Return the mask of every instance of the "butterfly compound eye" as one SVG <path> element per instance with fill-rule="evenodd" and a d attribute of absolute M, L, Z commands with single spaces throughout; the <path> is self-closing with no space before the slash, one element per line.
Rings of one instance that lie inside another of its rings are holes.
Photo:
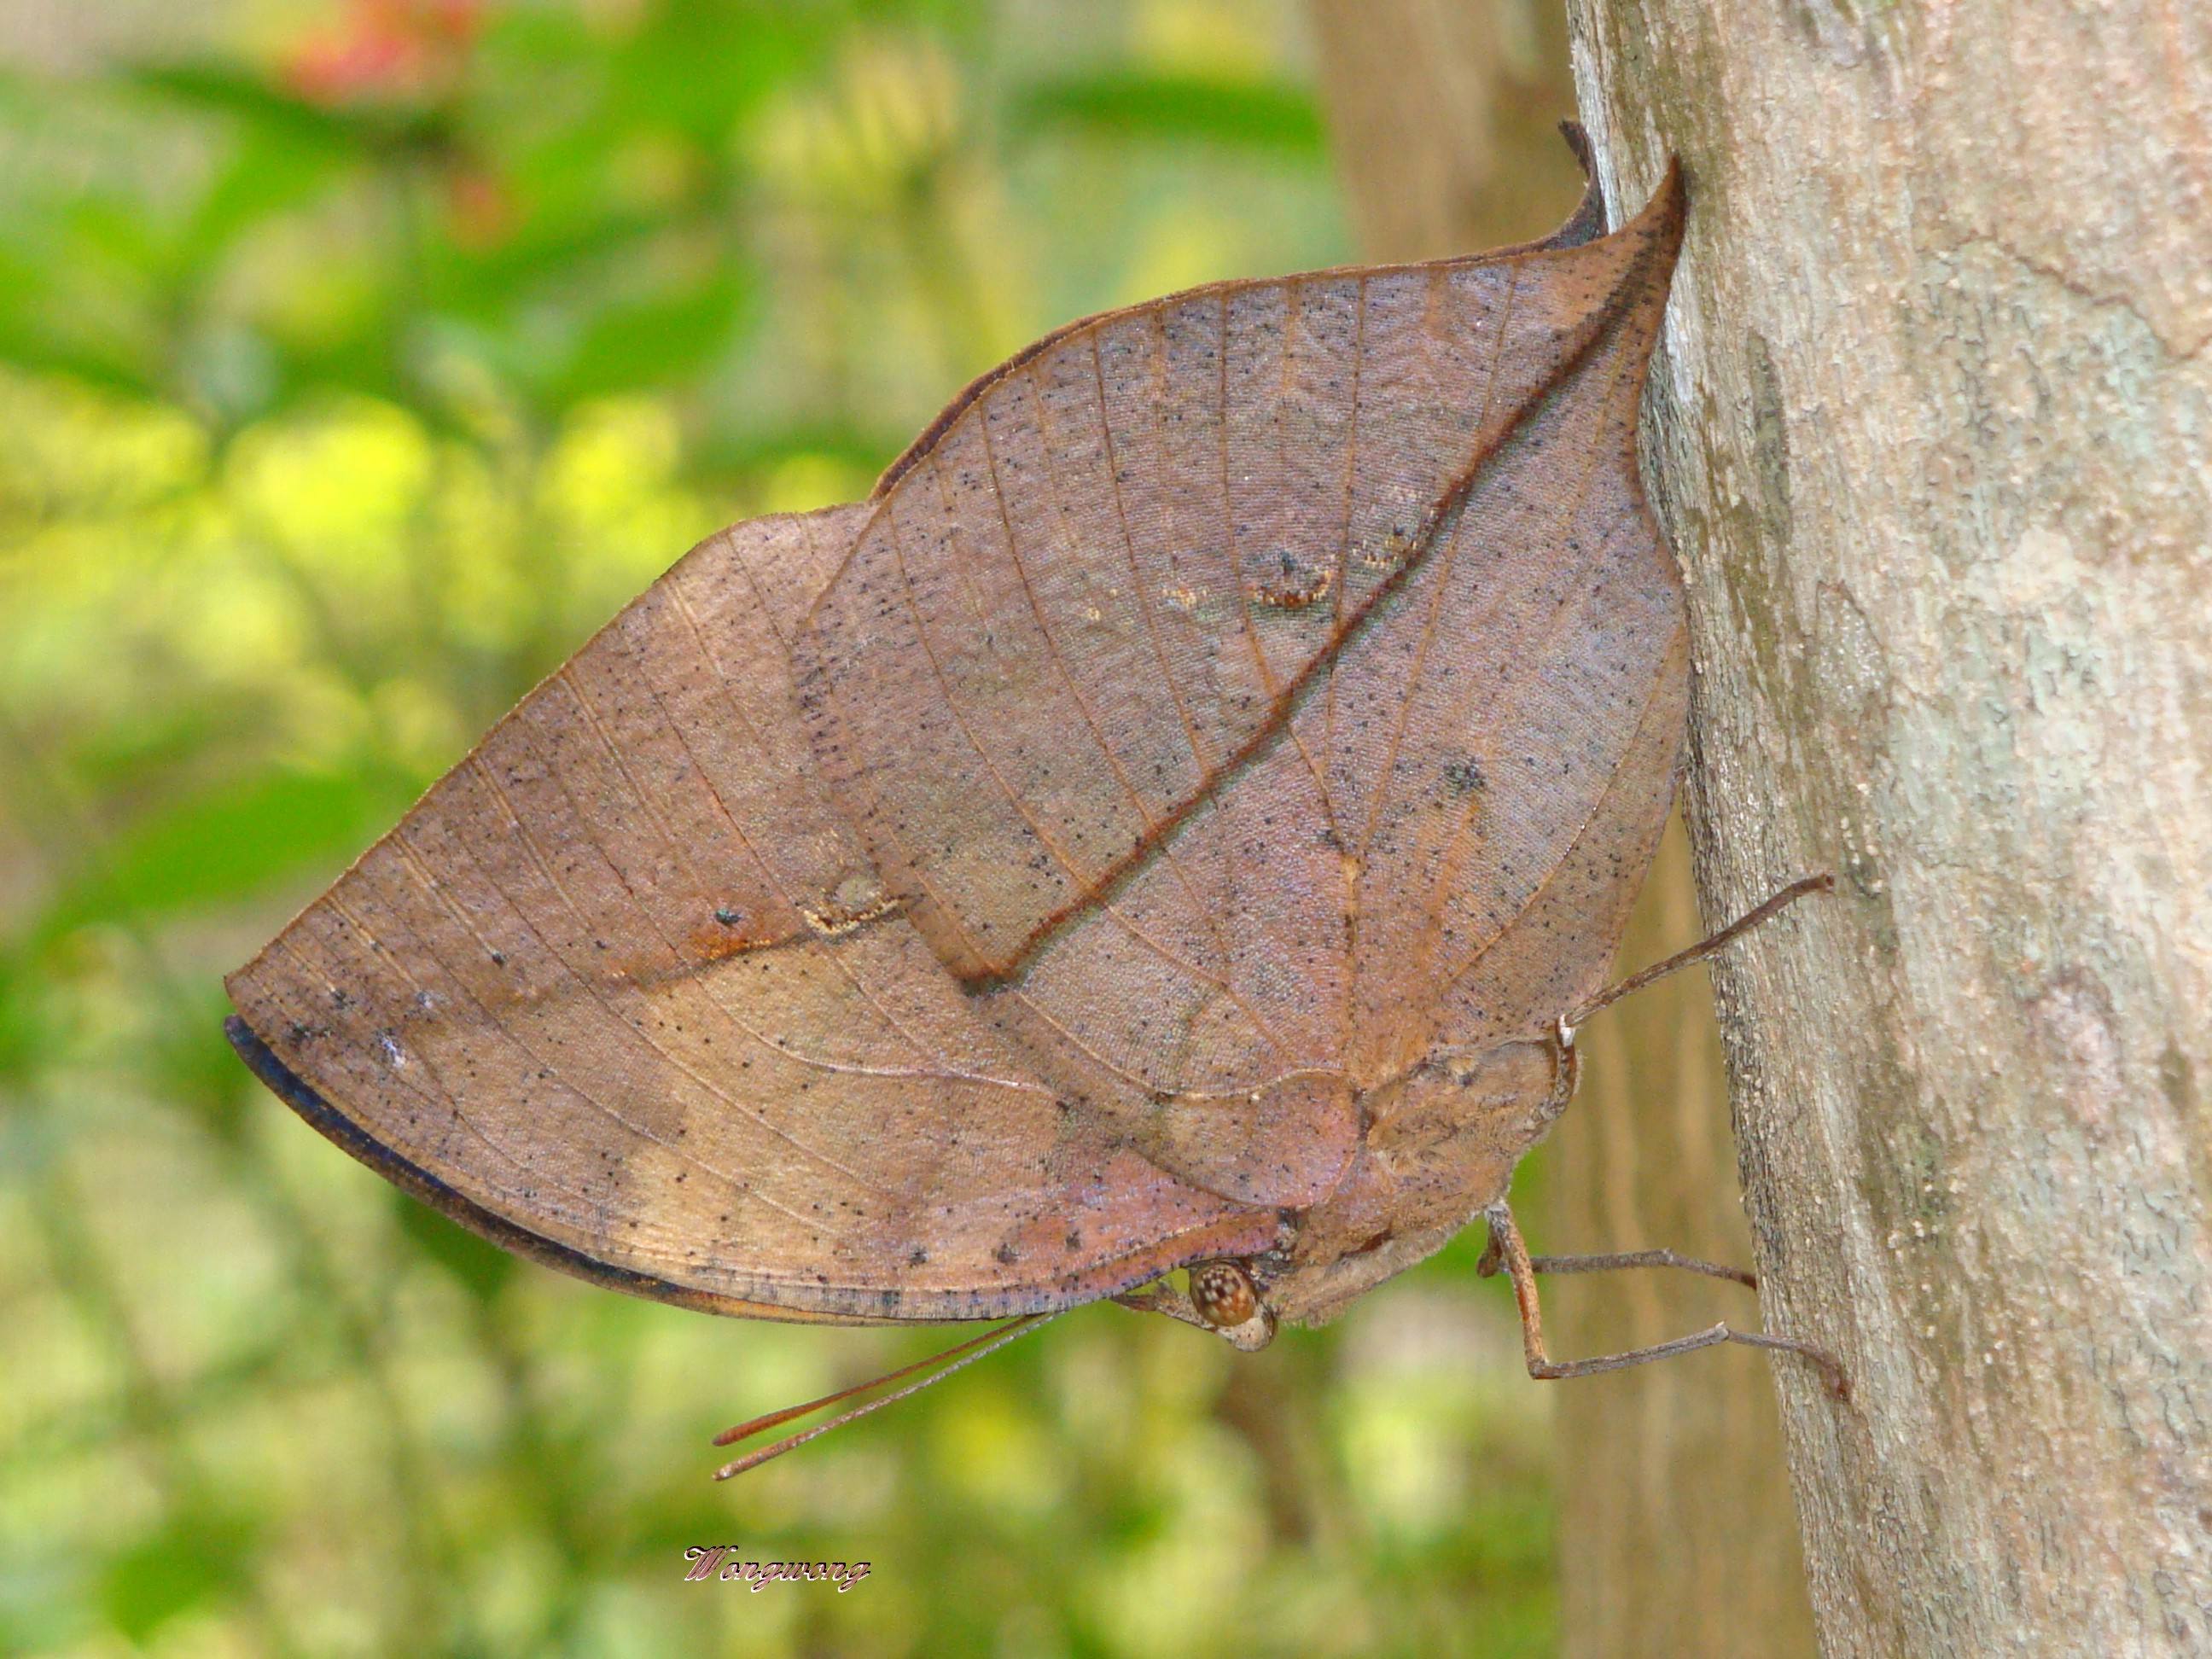
<path fill-rule="evenodd" d="M 1223 1329 L 1244 1325 L 1258 1313 L 1260 1306 L 1257 1291 L 1247 1272 L 1235 1261 L 1217 1260 L 1200 1264 L 1190 1269 L 1190 1297 L 1196 1312 L 1210 1325 Z"/>

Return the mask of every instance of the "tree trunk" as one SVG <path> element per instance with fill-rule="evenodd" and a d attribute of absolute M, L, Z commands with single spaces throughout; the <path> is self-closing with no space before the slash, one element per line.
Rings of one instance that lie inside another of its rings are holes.
<path fill-rule="evenodd" d="M 1842 889 L 1745 941 L 1717 971 L 1766 1322 L 1838 1352 L 1855 1392 L 1838 1406 L 1802 1365 L 1778 1363 L 1814 1601 L 1829 1654 L 2212 1652 L 2212 11 L 2179 3 L 1753 4 L 1746 0 L 1572 0 L 1581 101 L 1616 204 L 1639 204 L 1674 151 L 1690 179 L 1690 228 L 1646 413 L 1646 477 L 1690 584 L 1697 676 L 1690 811 L 1708 916 L 1729 915 L 1802 870 L 1833 868 Z"/>
<path fill-rule="evenodd" d="M 1812 1623 L 1767 1360 L 1729 1347 L 1680 1362 L 1555 1385 L 1562 1650 L 1572 1659 L 1671 1654 L 1790 1659 L 1813 1650 Z M 1555 124 L 1573 112 L 1565 13 L 1551 0 L 1314 0 L 1319 64 L 1350 213 L 1369 258 L 1411 258 L 1465 252 L 1543 235 L 1565 214 L 1582 183 Z M 1710 994 L 1701 975 L 1682 975 L 1608 1012 L 1586 1033 L 1583 1091 L 1540 1157 L 1548 1220 L 1535 1243 L 1552 1253 L 1662 1245 L 1738 1264 L 1749 1260 Z M 1546 1293 L 1556 1352 L 1571 1357 L 1647 1343 L 1751 1312 L 1748 1292 L 1681 1274 L 1643 1273 L 1552 1282 Z M 1700 933 L 1686 842 L 1671 826 L 1622 948 L 1624 969 L 1647 964 Z"/>
<path fill-rule="evenodd" d="M 1651 1656 L 1794 1659 L 1815 1650 L 1796 1516 L 1785 1477 L 1781 1427 L 1766 1355 L 1733 1345 L 1673 1360 L 1555 1384 L 1563 1653 L 1569 1659 L 1648 1659 Z M 1583 1086 L 1542 1154 L 1551 1228 L 1540 1248 L 1558 1254 L 1660 1245 L 1735 1266 L 1751 1262 L 1711 991 L 1704 974 L 1685 973 L 1661 981 L 1599 1016 L 1583 1036 Z M 1684 1272 L 1643 1271 L 1546 1281 L 1547 1323 L 1554 1353 L 1571 1358 L 1644 1346 L 1724 1321 L 1751 1328 L 1757 1310 L 1750 1291 Z M 1701 935 L 1688 844 L 1679 818 L 1672 821 L 1626 933 L 1618 964 L 1623 972 L 1650 964 Z"/>
<path fill-rule="evenodd" d="M 1310 0 L 1316 55 L 1348 216 L 1368 258 L 1396 260 L 1450 256 L 1542 236 L 1556 227 L 1580 195 L 1583 177 L 1557 131 L 1557 122 L 1574 113 L 1565 16 L 1555 0 Z"/>

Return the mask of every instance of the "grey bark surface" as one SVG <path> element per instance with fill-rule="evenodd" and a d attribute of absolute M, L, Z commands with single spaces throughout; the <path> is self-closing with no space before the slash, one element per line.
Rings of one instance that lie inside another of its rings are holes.
<path fill-rule="evenodd" d="M 1559 1648 L 1567 1659 L 1642 1659 L 1653 1654 L 1790 1659 L 1814 1651 L 1812 1620 L 1767 1356 L 1732 1346 L 1662 1364 L 1541 1386 L 1552 1393 L 1559 1565 Z M 1542 236 L 1563 217 L 1583 183 L 1556 124 L 1574 111 L 1565 10 L 1549 0 L 1312 0 L 1316 57 L 1346 203 L 1364 258 L 1405 259 L 1442 256 Z M 1530 1174 L 1543 1199 L 1526 1217 L 1535 1248 L 1553 1254 L 1660 1245 L 1738 1265 L 1750 1261 L 1711 998 L 1704 973 L 1674 977 L 1605 1012 L 1583 1036 L 1583 1085 Z M 1750 1292 L 1682 1273 L 1634 1272 L 1550 1280 L 1543 1295 L 1555 1352 L 1572 1358 L 1646 1346 L 1727 1319 L 1755 1323 Z M 1700 935 L 1686 843 L 1672 825 L 1623 939 L 1621 972 L 1650 964 Z"/>
<path fill-rule="evenodd" d="M 1771 1372 L 1778 1360 L 1731 1345 L 1632 1369 L 1552 1383 L 1559 1489 L 1563 1659 L 1632 1659 L 1680 1655 L 1707 1659 L 1798 1659 L 1816 1647 Z M 1599 1015 L 1582 1036 L 1583 1085 L 1544 1151 L 1545 1250 L 1559 1254 L 1658 1246 L 1735 1267 L 1752 1261 L 1730 1135 L 1728 1091 L 1706 975 L 1692 970 L 1662 981 Z M 1547 1330 L 1556 1355 L 1576 1358 L 1650 1346 L 1726 1321 L 1743 1329 L 1759 1325 L 1757 1301 L 1748 1290 L 1685 1272 L 1642 1270 L 1551 1279 L 1543 1285 Z M 1622 943 L 1618 972 L 1648 966 L 1701 935 L 1686 836 L 1671 821 Z"/>
<path fill-rule="evenodd" d="M 1646 479 L 1690 581 L 1695 659 L 1690 813 L 1707 917 L 1730 915 L 1802 870 L 1834 868 L 1843 888 L 1743 943 L 1716 969 L 1766 1322 L 1837 1351 L 1856 1392 L 1838 1407 L 1798 1368 L 1777 1365 L 1814 1605 L 1829 1654 L 2155 1654 L 2212 1651 L 2212 10 L 2172 3 L 1759 6 L 1735 0 L 1571 0 L 1581 100 L 1613 202 L 1639 204 L 1674 150 L 1688 169 L 1691 225 L 1646 413 Z"/>

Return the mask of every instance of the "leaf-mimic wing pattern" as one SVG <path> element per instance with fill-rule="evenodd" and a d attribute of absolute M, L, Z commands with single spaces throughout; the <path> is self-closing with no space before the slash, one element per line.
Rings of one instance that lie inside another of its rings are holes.
<path fill-rule="evenodd" d="M 334 1140 L 495 1241 L 625 1288 L 726 1313 L 842 1321 L 952 1319 L 1042 1310 L 1107 1296 L 1206 1256 L 1376 1250 L 1394 1213 L 1441 1237 L 1542 1127 L 1524 1108 L 1547 1086 L 1527 1045 L 1596 985 L 1670 799 L 1686 702 L 1681 586 L 1638 492 L 1633 422 L 1681 223 L 1672 177 L 1640 216 L 1602 238 L 1586 211 L 1550 242 L 1477 258 L 1217 285 L 1064 327 L 965 390 L 862 505 L 742 524 L 696 548 L 510 714 L 386 837 L 230 981 L 238 1046 L 264 1079 Z M 1455 1152 L 1460 1117 L 1480 1109 L 1490 1126 Z M 1308 1298 L 1333 1308 L 1365 1267 Z"/>
<path fill-rule="evenodd" d="M 1636 399 L 1680 229 L 1680 197 L 1670 188 L 1616 236 L 1480 259 L 1236 285 L 1162 301 L 1065 332 L 988 385 L 898 473 L 802 640 L 806 702 L 827 772 L 853 826 L 939 957 L 1060 1089 L 1197 1182 L 1259 1202 L 1310 1203 L 1342 1169 L 1356 1094 L 1402 1071 L 1449 1031 L 1439 988 L 1469 975 L 1571 852 L 1649 709 L 1680 714 L 1680 585 L 1642 507 L 1632 450 Z M 1261 1167 L 1249 1154 L 1253 1116 L 1302 1156 Z"/>
<path fill-rule="evenodd" d="M 325 1133 L 354 1125 L 419 1192 L 428 1184 L 465 1200 L 448 1210 L 509 1243 L 486 1217 L 545 1242 L 562 1265 L 602 1264 L 628 1287 L 735 1310 L 911 1319 L 992 1316 L 1058 1305 L 1139 1283 L 1193 1251 L 1267 1247 L 1276 1223 L 1184 1185 L 1067 1110 L 995 1042 L 886 895 L 823 791 L 792 703 L 787 641 L 867 509 L 744 524 L 698 548 L 532 695 L 229 986 L 236 1006 L 279 1068 L 325 1103 Z"/>

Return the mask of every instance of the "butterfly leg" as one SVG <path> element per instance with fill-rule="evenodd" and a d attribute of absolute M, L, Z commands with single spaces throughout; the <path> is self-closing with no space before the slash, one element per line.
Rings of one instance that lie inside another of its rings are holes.
<path fill-rule="evenodd" d="M 1529 1255 L 1508 1206 L 1501 1201 L 1485 1211 L 1492 1241 L 1483 1261 L 1488 1266 L 1494 1251 L 1511 1280 L 1521 1319 L 1527 1368 L 1533 1379 L 1553 1380 L 1610 1371 L 1727 1342 L 1799 1354 L 1820 1369 L 1832 1395 L 1839 1399 L 1849 1398 L 1849 1385 L 1838 1363 L 1825 1351 L 1795 1339 L 1735 1330 L 1724 1322 L 1681 1338 L 1613 1354 L 1572 1361 L 1553 1361 L 1545 1346 L 1536 1285 L 1537 1262 Z M 1620 1265 L 1681 1265 L 1687 1257 L 1665 1262 L 1631 1261 Z M 1671 1255 L 1672 1252 L 1635 1252 L 1631 1257 Z"/>
<path fill-rule="evenodd" d="M 1539 1274 L 1569 1274 L 1642 1267 L 1672 1267 L 1757 1288 L 1757 1279 L 1750 1271 L 1689 1257 L 1666 1248 L 1641 1250 L 1553 1256 L 1533 1255 L 1529 1258 L 1533 1271 Z M 1494 1232 L 1477 1267 L 1478 1273 L 1486 1278 L 1504 1270 L 1502 1252 Z"/>

